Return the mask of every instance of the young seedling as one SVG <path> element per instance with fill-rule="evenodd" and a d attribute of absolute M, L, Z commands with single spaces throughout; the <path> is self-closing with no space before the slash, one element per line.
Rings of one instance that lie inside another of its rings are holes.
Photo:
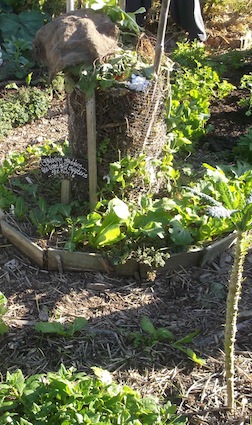
<path fill-rule="evenodd" d="M 177 340 L 172 332 L 166 328 L 163 327 L 155 328 L 152 322 L 148 317 L 144 316 L 140 322 L 141 329 L 146 333 L 136 332 L 132 334 L 135 346 L 144 345 L 142 346 L 153 347 L 157 344 L 165 341 L 170 343 L 172 347 L 183 352 L 193 361 L 201 366 L 205 364 L 205 360 L 197 356 L 197 354 L 190 348 L 185 345 L 192 342 L 194 337 L 198 335 L 198 331 L 193 332 L 178 340 Z"/>
<path fill-rule="evenodd" d="M 58 322 L 39 322 L 35 324 L 35 330 L 40 332 L 43 333 L 50 333 L 55 334 L 66 337 L 70 337 L 74 336 L 75 333 L 80 331 L 84 329 L 85 328 L 87 324 L 87 320 L 83 317 L 79 317 L 74 320 L 74 322 L 67 325 L 64 325 Z"/>

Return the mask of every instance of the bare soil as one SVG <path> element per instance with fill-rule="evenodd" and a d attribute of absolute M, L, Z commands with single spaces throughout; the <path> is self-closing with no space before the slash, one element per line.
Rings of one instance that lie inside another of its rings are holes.
<path fill-rule="evenodd" d="M 225 408 L 225 391 L 223 345 L 223 332 L 225 320 L 225 308 L 228 280 L 233 261 L 233 249 L 223 252 L 212 264 L 202 267 L 196 267 L 158 274 L 153 281 L 139 281 L 135 279 L 106 274 L 84 272 L 80 273 L 63 273 L 40 270 L 31 263 L 0 235 L 0 288 L 8 300 L 8 313 L 4 316 L 11 330 L 0 339 L 1 374 L 21 368 L 26 375 L 55 370 L 63 363 L 67 367 L 74 366 L 80 371 L 91 373 L 91 366 L 98 366 L 110 370 L 116 381 L 127 384 L 146 395 L 156 396 L 163 400 L 170 399 L 178 405 L 179 412 L 186 415 L 190 425 L 201 425 L 251 424 L 252 408 L 252 252 L 247 255 L 244 274 L 245 278 L 241 298 L 236 347 L 235 374 L 235 394 L 237 407 L 234 415 L 230 415 Z M 240 135 L 244 134 L 251 123 L 244 110 L 238 106 L 238 99 L 243 95 L 237 87 L 226 100 L 213 102 L 210 123 L 214 128 L 201 142 L 194 157 L 201 163 L 210 158 L 214 164 L 227 157 Z M 54 101 L 47 117 L 15 130 L 0 145 L 1 159 L 12 151 L 22 151 L 28 144 L 44 143 L 46 139 L 57 140 L 67 138 L 67 118 L 64 101 Z M 151 347 L 144 345 L 135 347 L 130 336 L 131 332 L 140 332 L 140 319 L 147 315 L 156 327 L 167 327 L 178 339 L 196 330 L 200 333 L 189 346 L 207 362 L 205 366 L 198 366 L 166 342 L 159 343 Z M 37 321 L 57 320 L 64 324 L 71 322 L 80 315 L 88 320 L 87 328 L 70 338 L 35 332 L 34 325 Z M 229 76 L 230 82 L 238 81 L 247 68 Z"/>

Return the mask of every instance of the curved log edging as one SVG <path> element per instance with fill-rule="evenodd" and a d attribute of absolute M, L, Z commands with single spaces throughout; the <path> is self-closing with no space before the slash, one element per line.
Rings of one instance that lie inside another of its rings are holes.
<path fill-rule="evenodd" d="M 19 251 L 41 269 L 45 269 L 51 271 L 58 271 L 62 273 L 70 271 L 96 271 L 127 276 L 133 276 L 137 279 L 147 278 L 148 273 L 152 271 L 151 267 L 145 264 L 140 263 L 135 260 L 130 260 L 123 264 L 114 266 L 106 259 L 101 254 L 80 252 L 81 251 L 71 252 L 54 248 L 42 248 L 32 241 L 20 231 L 5 221 L 4 213 L 0 209 L 0 225 L 3 237 L 10 241 Z M 234 232 L 227 236 L 205 248 L 197 248 L 191 251 L 174 254 L 172 254 L 170 258 L 166 260 L 165 266 L 158 268 L 157 272 L 161 273 L 164 272 L 177 270 L 180 268 L 187 268 L 193 266 L 201 266 L 211 263 L 215 258 L 234 244 L 236 240 L 236 233 Z"/>

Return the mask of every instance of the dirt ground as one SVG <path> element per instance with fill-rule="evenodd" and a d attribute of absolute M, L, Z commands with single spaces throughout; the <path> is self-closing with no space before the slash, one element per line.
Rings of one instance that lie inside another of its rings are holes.
<path fill-rule="evenodd" d="M 223 331 L 225 320 L 225 308 L 228 280 L 233 260 L 233 249 L 223 252 L 212 264 L 158 274 L 153 282 L 99 273 L 64 273 L 39 270 L 24 257 L 6 240 L 0 234 L 0 289 L 8 299 L 8 311 L 4 318 L 11 328 L 0 340 L 1 374 L 21 368 L 26 375 L 59 369 L 61 362 L 67 367 L 73 366 L 79 370 L 91 373 L 91 366 L 99 366 L 110 371 L 116 381 L 127 384 L 146 395 L 156 396 L 163 400 L 169 399 L 178 405 L 179 412 L 186 415 L 190 425 L 201 425 L 251 424 L 252 412 L 252 251 L 246 258 L 243 289 L 241 297 L 236 346 L 235 381 L 236 413 L 232 416 L 225 411 L 225 383 L 223 369 Z M 209 156 L 215 164 L 228 153 L 240 135 L 244 134 L 251 122 L 237 102 L 242 93 L 237 87 L 226 100 L 212 103 L 212 113 L 209 123 L 215 127 L 201 142 L 195 155 L 201 163 Z M 8 153 L 22 149 L 30 144 L 40 144 L 47 140 L 61 140 L 67 137 L 67 117 L 64 101 L 54 101 L 52 109 L 45 118 L 15 130 L 0 145 L 1 160 Z M 195 352 L 206 360 L 205 366 L 198 366 L 165 341 L 152 347 L 147 346 L 142 339 L 142 345 L 135 347 L 130 334 L 140 331 L 140 321 L 143 316 L 148 316 L 156 328 L 167 327 L 178 339 L 198 329 L 199 334 L 189 345 Z M 36 332 L 33 325 L 38 321 L 57 320 L 64 324 L 81 316 L 88 320 L 87 328 L 69 338 Z M 250 69 L 238 69 L 237 73 L 229 76 L 231 82 L 236 84 L 242 74 L 251 71 L 251 62 Z"/>

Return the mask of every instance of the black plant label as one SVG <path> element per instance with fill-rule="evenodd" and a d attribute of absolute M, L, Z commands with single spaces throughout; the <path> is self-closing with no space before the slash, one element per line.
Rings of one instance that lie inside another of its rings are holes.
<path fill-rule="evenodd" d="M 75 179 L 73 178 L 86 179 L 88 176 L 87 169 L 77 159 L 73 159 L 68 157 L 54 156 L 46 156 L 41 158 L 40 167 L 42 174 L 47 177 L 54 177 L 52 176 L 58 177 L 62 179 Z"/>

